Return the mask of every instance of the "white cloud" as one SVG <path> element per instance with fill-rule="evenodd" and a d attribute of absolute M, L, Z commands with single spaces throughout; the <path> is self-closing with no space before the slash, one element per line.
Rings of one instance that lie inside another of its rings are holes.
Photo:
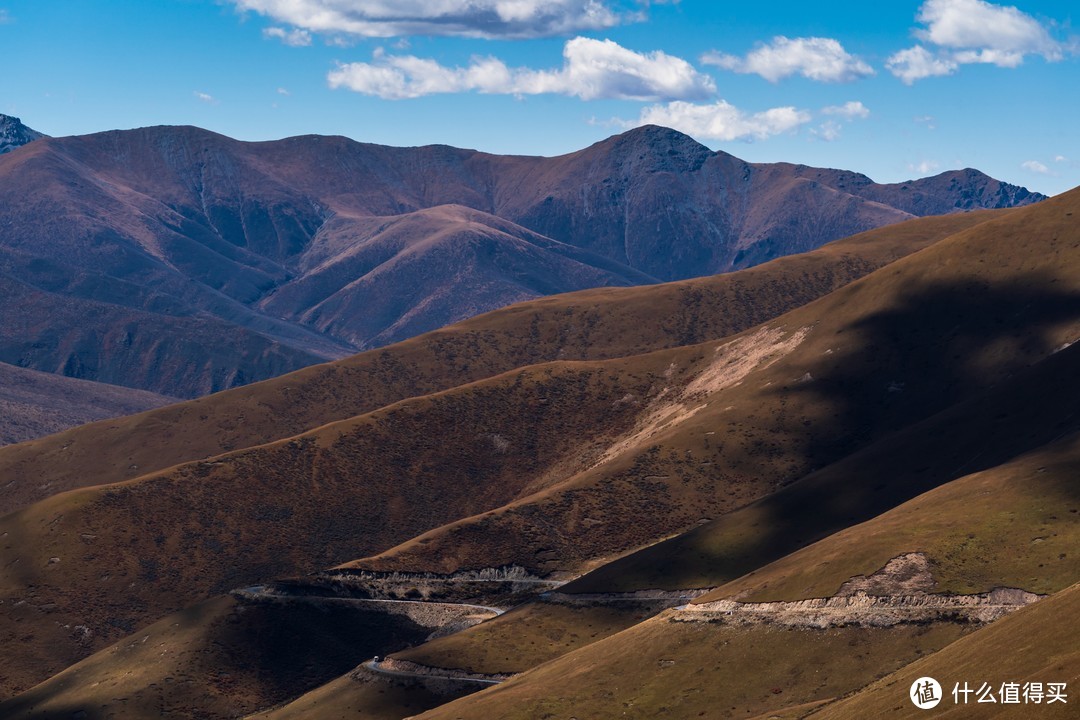
<path fill-rule="evenodd" d="M 291 95 L 290 91 L 285 88 L 281 87 L 278 87 L 276 91 L 279 95 L 287 96 Z"/>
<path fill-rule="evenodd" d="M 218 104 L 218 100 L 211 95 L 204 92 L 198 91 L 194 91 L 193 94 L 199 101 L 209 104 Z"/>
<path fill-rule="evenodd" d="M 1038 20 L 1014 7 L 998 5 L 982 0 L 925 0 L 915 18 L 926 27 L 915 30 L 916 37 L 936 49 L 932 52 L 921 44 L 899 52 L 888 59 L 887 68 L 908 85 L 922 78 L 952 74 L 960 65 L 980 63 L 1010 68 L 1020 66 L 1027 55 L 1039 55 L 1052 62 L 1064 58 L 1065 49 Z"/>
<path fill-rule="evenodd" d="M 8 10 L 0 8 L 0 25 L 10 23 L 14 21 Z"/>
<path fill-rule="evenodd" d="M 1025 169 L 1038 174 L 1049 175 L 1053 174 L 1048 166 L 1036 160 L 1029 160 L 1021 163 L 1021 167 Z"/>
<path fill-rule="evenodd" d="M 1061 60 L 1062 47 L 1036 19 L 1014 7 L 997 5 L 981 0 L 925 0 L 916 18 L 928 27 L 915 33 L 925 41 L 941 47 L 965 51 L 959 62 L 988 62 L 1008 67 L 1018 65 L 1026 54 L 1039 54 L 1050 60 Z"/>
<path fill-rule="evenodd" d="M 1061 155 L 1056 155 L 1054 158 L 1054 162 L 1058 163 L 1067 162 L 1068 160 L 1067 156 Z"/>
<path fill-rule="evenodd" d="M 289 30 L 279 27 L 270 27 L 263 30 L 264 37 L 279 39 L 285 44 L 292 47 L 304 47 L 311 45 L 311 33 L 302 29 L 293 29 Z"/>
<path fill-rule="evenodd" d="M 636 122 L 626 123 L 627 127 L 654 124 L 673 128 L 698 138 L 724 141 L 743 140 L 763 140 L 771 136 L 792 131 L 813 119 L 809 112 L 791 107 L 779 107 L 752 114 L 743 111 L 722 100 L 709 104 L 695 104 L 683 101 L 676 101 L 661 105 L 654 105 L 644 108 Z"/>
<path fill-rule="evenodd" d="M 912 85 L 915 81 L 929 77 L 949 75 L 956 71 L 958 66 L 956 62 L 950 59 L 937 56 L 920 45 L 900 51 L 888 58 L 886 66 L 889 71 L 907 85 Z"/>
<path fill-rule="evenodd" d="M 662 52 L 638 53 L 627 49 L 610 40 L 600 40 L 578 37 L 565 42 L 563 67 L 556 70 L 535 70 L 527 68 L 509 68 L 497 57 L 474 58 L 467 67 L 446 67 L 433 60 L 407 55 L 387 55 L 381 50 L 376 52 L 372 63 L 352 63 L 343 65 L 328 74 L 328 82 L 331 88 L 345 88 L 386 99 L 412 98 L 439 93 L 456 93 L 472 91 L 488 94 L 513 94 L 517 95 L 558 94 L 576 96 L 585 100 L 608 98 L 643 100 L 704 98 L 715 92 L 715 85 L 709 77 L 698 72 L 686 61 Z"/>
<path fill-rule="evenodd" d="M 844 104 L 839 106 L 829 106 L 822 109 L 822 113 L 828 115 L 832 115 L 848 119 L 864 119 L 870 116 L 870 110 L 860 101 L 849 101 Z"/>
<path fill-rule="evenodd" d="M 918 173 L 925 176 L 935 171 L 940 167 L 940 163 L 935 160 L 923 160 L 918 163 L 908 165 L 909 171 Z"/>
<path fill-rule="evenodd" d="M 793 75 L 799 75 L 820 82 L 847 82 L 875 74 L 873 69 L 861 59 L 848 53 L 836 39 L 815 37 L 792 38 L 777 36 L 768 44 L 760 44 L 743 58 L 717 52 L 706 53 L 702 58 L 703 63 L 744 74 L 757 74 L 772 83 Z"/>
<path fill-rule="evenodd" d="M 816 128 L 809 130 L 812 135 L 826 142 L 831 142 L 840 138 L 842 128 L 841 124 L 833 120 L 827 120 Z"/>
<path fill-rule="evenodd" d="M 278 22 L 310 32 L 367 37 L 396 37 L 413 35 L 516 38 L 547 36 L 607 28 L 641 18 L 641 13 L 629 11 L 640 8 L 641 4 L 624 0 L 228 0 L 241 10 L 256 12 Z"/>

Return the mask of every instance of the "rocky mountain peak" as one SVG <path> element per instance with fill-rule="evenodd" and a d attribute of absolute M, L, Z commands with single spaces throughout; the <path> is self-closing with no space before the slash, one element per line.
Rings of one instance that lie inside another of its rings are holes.
<path fill-rule="evenodd" d="M 6 153 L 28 143 L 45 136 L 23 124 L 19 118 L 0 114 L 0 154 Z"/>

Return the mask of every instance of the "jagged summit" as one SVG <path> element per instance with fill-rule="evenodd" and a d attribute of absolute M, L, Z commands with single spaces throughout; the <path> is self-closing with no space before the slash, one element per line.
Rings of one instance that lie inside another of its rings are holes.
<path fill-rule="evenodd" d="M 19 118 L 0 114 L 0 154 L 4 154 L 21 146 L 45 136 L 45 135 L 30 128 L 23 124 Z"/>

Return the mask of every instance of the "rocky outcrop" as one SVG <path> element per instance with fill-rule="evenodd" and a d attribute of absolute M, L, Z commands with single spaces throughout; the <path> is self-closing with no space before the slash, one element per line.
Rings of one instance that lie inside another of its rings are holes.
<path fill-rule="evenodd" d="M 715 622 L 738 625 L 771 624 L 784 627 L 824 628 L 853 625 L 863 627 L 887 627 L 904 623 L 922 623 L 940 621 L 988 623 L 1040 599 L 1040 595 L 1013 588 L 998 588 L 988 593 L 968 595 L 942 595 L 920 594 L 900 596 L 874 596 L 861 591 L 851 595 L 786 602 L 744 603 L 728 600 L 689 605 L 670 612 L 669 619 L 674 622 Z"/>
<path fill-rule="evenodd" d="M 46 136 L 24 125 L 19 118 L 0 114 L 0 154 L 4 154 L 33 141 Z"/>
<path fill-rule="evenodd" d="M 913 595 L 930 592 L 935 583 L 931 570 L 929 559 L 925 553 L 915 552 L 904 554 L 892 559 L 881 569 L 868 576 L 858 575 L 845 582 L 835 594 L 840 597 L 856 595 L 860 593 L 874 596 L 905 595 Z"/>

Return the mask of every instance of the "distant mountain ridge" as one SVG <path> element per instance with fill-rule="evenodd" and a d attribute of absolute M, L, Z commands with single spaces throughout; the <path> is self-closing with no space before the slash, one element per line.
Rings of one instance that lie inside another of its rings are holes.
<path fill-rule="evenodd" d="M 501 156 L 443 146 L 396 148 L 360 143 L 341 137 L 306 136 L 249 144 L 193 127 L 156 127 L 41 140 L 0 157 L 0 293 L 20 315 L 0 325 L 0 362 L 187 398 L 251 382 L 356 351 L 388 344 L 514 302 L 591 287 L 640 285 L 739 269 L 917 215 L 1028 204 L 1044 197 L 968 169 L 896 185 L 879 185 L 856 173 L 784 164 L 754 164 L 714 151 L 673 130 L 647 125 L 558 158 Z"/>
<path fill-rule="evenodd" d="M 121 415 L 129 415 L 175 402 L 175 399 L 152 394 L 148 392 L 59 376 L 0 363 L 0 446 L 24 441 L 63 430 L 73 426 Z"/>

